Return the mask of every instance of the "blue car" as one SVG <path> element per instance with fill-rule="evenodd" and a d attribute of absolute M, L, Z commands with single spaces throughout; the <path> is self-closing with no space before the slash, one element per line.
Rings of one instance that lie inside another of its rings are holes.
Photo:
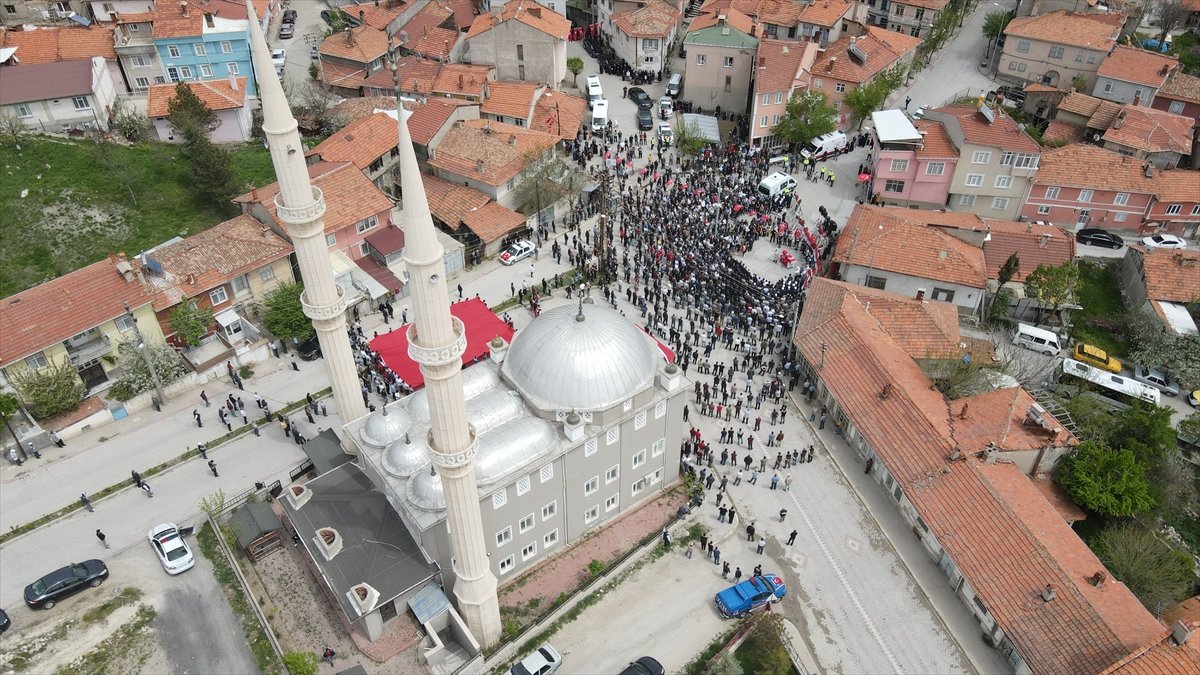
<path fill-rule="evenodd" d="M 768 573 L 760 576 L 755 576 L 717 593 L 715 597 L 715 604 L 723 618 L 741 617 L 751 612 L 783 599 L 787 590 L 782 578 L 772 573 Z"/>

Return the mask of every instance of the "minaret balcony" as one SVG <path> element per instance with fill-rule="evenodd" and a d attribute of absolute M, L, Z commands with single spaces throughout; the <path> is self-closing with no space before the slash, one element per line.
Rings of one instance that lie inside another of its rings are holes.
<path fill-rule="evenodd" d="M 276 208 L 277 218 L 287 226 L 290 234 L 294 236 L 305 236 L 300 233 L 294 232 L 292 226 L 313 223 L 318 220 L 324 215 L 326 208 L 322 192 L 318 187 L 311 187 L 313 200 L 312 202 L 294 207 L 285 205 L 282 200 L 282 191 L 274 196 L 274 201 Z"/>

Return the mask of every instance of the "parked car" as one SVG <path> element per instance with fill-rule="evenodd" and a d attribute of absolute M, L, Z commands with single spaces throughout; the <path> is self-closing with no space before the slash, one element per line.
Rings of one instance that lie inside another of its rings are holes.
<path fill-rule="evenodd" d="M 662 120 L 668 120 L 672 117 L 674 108 L 673 101 L 670 97 L 662 97 L 659 101 L 659 114 Z"/>
<path fill-rule="evenodd" d="M 11 626 L 11 621 L 9 617 L 6 612 L 2 609 L 0 609 L 0 634 L 2 634 L 8 630 Z"/>
<path fill-rule="evenodd" d="M 637 126 L 639 131 L 648 131 L 654 129 L 654 117 L 650 108 L 639 108 L 637 112 Z"/>
<path fill-rule="evenodd" d="M 1182 249 L 1186 248 L 1186 242 L 1182 239 L 1174 235 L 1166 234 L 1155 234 L 1141 239 L 1142 244 L 1149 248 L 1157 248 Z"/>
<path fill-rule="evenodd" d="M 147 536 L 149 541 L 165 571 L 172 576 L 192 568 L 195 562 L 193 555 L 184 538 L 184 534 L 190 532 L 181 530 L 175 523 L 167 522 L 150 529 Z"/>
<path fill-rule="evenodd" d="M 758 576 L 754 576 L 717 593 L 715 597 L 715 604 L 723 618 L 741 617 L 751 612 L 765 607 L 769 604 L 781 601 L 786 594 L 786 586 L 781 577 L 771 573 Z"/>
<path fill-rule="evenodd" d="M 1125 245 L 1123 239 L 1119 236 L 1102 229 L 1096 228 L 1085 228 L 1076 232 L 1075 237 L 1077 242 L 1081 244 L 1100 246 L 1114 249 L 1120 249 Z"/>
<path fill-rule="evenodd" d="M 627 93 L 627 98 L 634 101 L 639 108 L 651 108 L 654 104 L 653 100 L 641 87 L 631 87 Z"/>
<path fill-rule="evenodd" d="M 659 124 L 659 128 L 658 132 L 660 143 L 665 146 L 670 146 L 673 141 L 673 129 L 670 124 L 665 122 Z"/>
<path fill-rule="evenodd" d="M 322 356 L 322 352 L 320 346 L 318 338 L 315 333 L 311 337 L 300 343 L 295 347 L 300 358 L 305 361 L 313 361 Z"/>
<path fill-rule="evenodd" d="M 507 265 L 511 265 L 534 254 L 535 247 L 529 240 L 519 240 L 511 244 L 500 254 L 499 259 L 502 264 Z"/>
<path fill-rule="evenodd" d="M 515 665 L 509 671 L 509 675 L 550 675 L 558 669 L 563 661 L 561 655 L 550 644 L 542 644 L 537 650 Z"/>
<path fill-rule="evenodd" d="M 649 656 L 644 656 L 629 664 L 619 675 L 665 675 L 665 670 L 661 664 L 655 659 Z"/>
<path fill-rule="evenodd" d="M 286 50 L 281 49 L 271 50 L 271 58 L 277 74 L 282 75 L 286 65 L 286 59 L 287 55 Z"/>
<path fill-rule="evenodd" d="M 98 587 L 109 575 L 109 570 L 103 562 L 97 559 L 91 559 L 80 563 L 76 563 L 57 569 L 25 587 L 24 598 L 27 605 L 35 609 L 52 609 L 58 601 L 89 587 Z"/>
<path fill-rule="evenodd" d="M 1165 395 L 1173 397 L 1178 396 L 1180 389 L 1178 383 L 1169 379 L 1167 375 L 1160 370 L 1150 368 L 1146 366 L 1135 366 L 1134 371 L 1134 379 L 1157 388 Z"/>
<path fill-rule="evenodd" d="M 294 24 L 289 23 L 281 24 L 279 31 L 279 39 L 291 39 L 294 34 Z"/>
<path fill-rule="evenodd" d="M 1191 392 L 1188 396 L 1187 400 L 1188 404 L 1195 408 L 1200 408 L 1200 389 Z"/>
<path fill-rule="evenodd" d="M 1024 101 L 1026 97 L 1026 93 L 1021 87 L 1005 85 L 997 88 L 996 93 L 1006 99 L 1015 103 L 1019 107 Z"/>
<path fill-rule="evenodd" d="M 281 22 L 285 24 L 294 24 L 296 20 L 297 14 L 296 10 L 288 9 L 283 12 Z"/>
<path fill-rule="evenodd" d="M 1120 361 L 1108 355 L 1106 351 L 1095 346 L 1083 343 L 1078 343 L 1072 353 L 1072 357 L 1076 360 L 1103 370 L 1114 373 L 1120 373 L 1122 369 L 1122 365 Z"/>

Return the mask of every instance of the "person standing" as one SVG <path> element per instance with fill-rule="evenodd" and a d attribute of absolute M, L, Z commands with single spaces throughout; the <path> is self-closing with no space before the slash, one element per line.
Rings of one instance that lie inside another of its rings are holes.
<path fill-rule="evenodd" d="M 327 662 L 329 665 L 333 666 L 336 653 L 334 650 L 327 646 L 326 646 L 323 652 L 322 656 L 322 660 Z"/>
<path fill-rule="evenodd" d="M 714 546 L 713 550 L 713 554 L 714 564 L 720 564 L 721 553 L 719 547 Z"/>
<path fill-rule="evenodd" d="M 788 546 L 792 546 L 797 536 L 798 532 L 797 530 L 793 529 L 788 538 L 787 543 Z"/>
<path fill-rule="evenodd" d="M 296 359 L 294 355 L 289 355 L 290 364 L 293 370 L 297 372 L 300 370 Z"/>
<path fill-rule="evenodd" d="M 742 576 L 742 572 L 739 566 L 735 568 L 734 576 L 734 580 L 735 584 L 739 583 Z"/>
<path fill-rule="evenodd" d="M 192 414 L 196 423 L 199 428 L 203 427 L 201 416 L 197 409 L 194 409 Z"/>
<path fill-rule="evenodd" d="M 728 510 L 726 507 L 722 506 L 719 509 L 719 522 L 724 523 L 726 514 Z"/>
<path fill-rule="evenodd" d="M 106 536 L 101 529 L 96 529 L 95 534 L 98 539 L 105 549 L 111 548 L 106 540 Z"/>
<path fill-rule="evenodd" d="M 94 508 L 93 508 L 90 500 L 85 493 L 81 493 L 80 497 L 80 501 L 83 507 L 87 509 L 90 512 L 94 512 Z"/>
<path fill-rule="evenodd" d="M 727 580 L 730 570 L 730 566 L 728 562 L 725 562 L 722 567 L 722 578 Z"/>
<path fill-rule="evenodd" d="M 760 556 L 764 552 L 766 543 L 765 538 L 760 537 L 757 546 L 757 552 Z"/>
<path fill-rule="evenodd" d="M 207 464 L 214 477 L 219 477 L 219 476 L 215 462 L 215 460 L 210 459 Z"/>
<path fill-rule="evenodd" d="M 752 541 L 755 533 L 755 529 L 754 522 L 753 522 L 746 526 L 747 542 Z"/>
<path fill-rule="evenodd" d="M 791 474 L 787 474 L 784 483 L 784 491 L 790 491 L 791 484 L 793 479 Z"/>

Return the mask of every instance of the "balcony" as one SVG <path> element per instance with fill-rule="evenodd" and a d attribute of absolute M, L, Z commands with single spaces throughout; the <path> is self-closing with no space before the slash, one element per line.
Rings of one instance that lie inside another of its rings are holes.
<path fill-rule="evenodd" d="M 69 341 L 64 341 L 63 344 L 67 352 L 71 365 L 76 366 L 99 358 L 109 353 L 112 349 L 111 338 L 102 334 L 98 337 L 88 342 L 73 344 Z"/>

